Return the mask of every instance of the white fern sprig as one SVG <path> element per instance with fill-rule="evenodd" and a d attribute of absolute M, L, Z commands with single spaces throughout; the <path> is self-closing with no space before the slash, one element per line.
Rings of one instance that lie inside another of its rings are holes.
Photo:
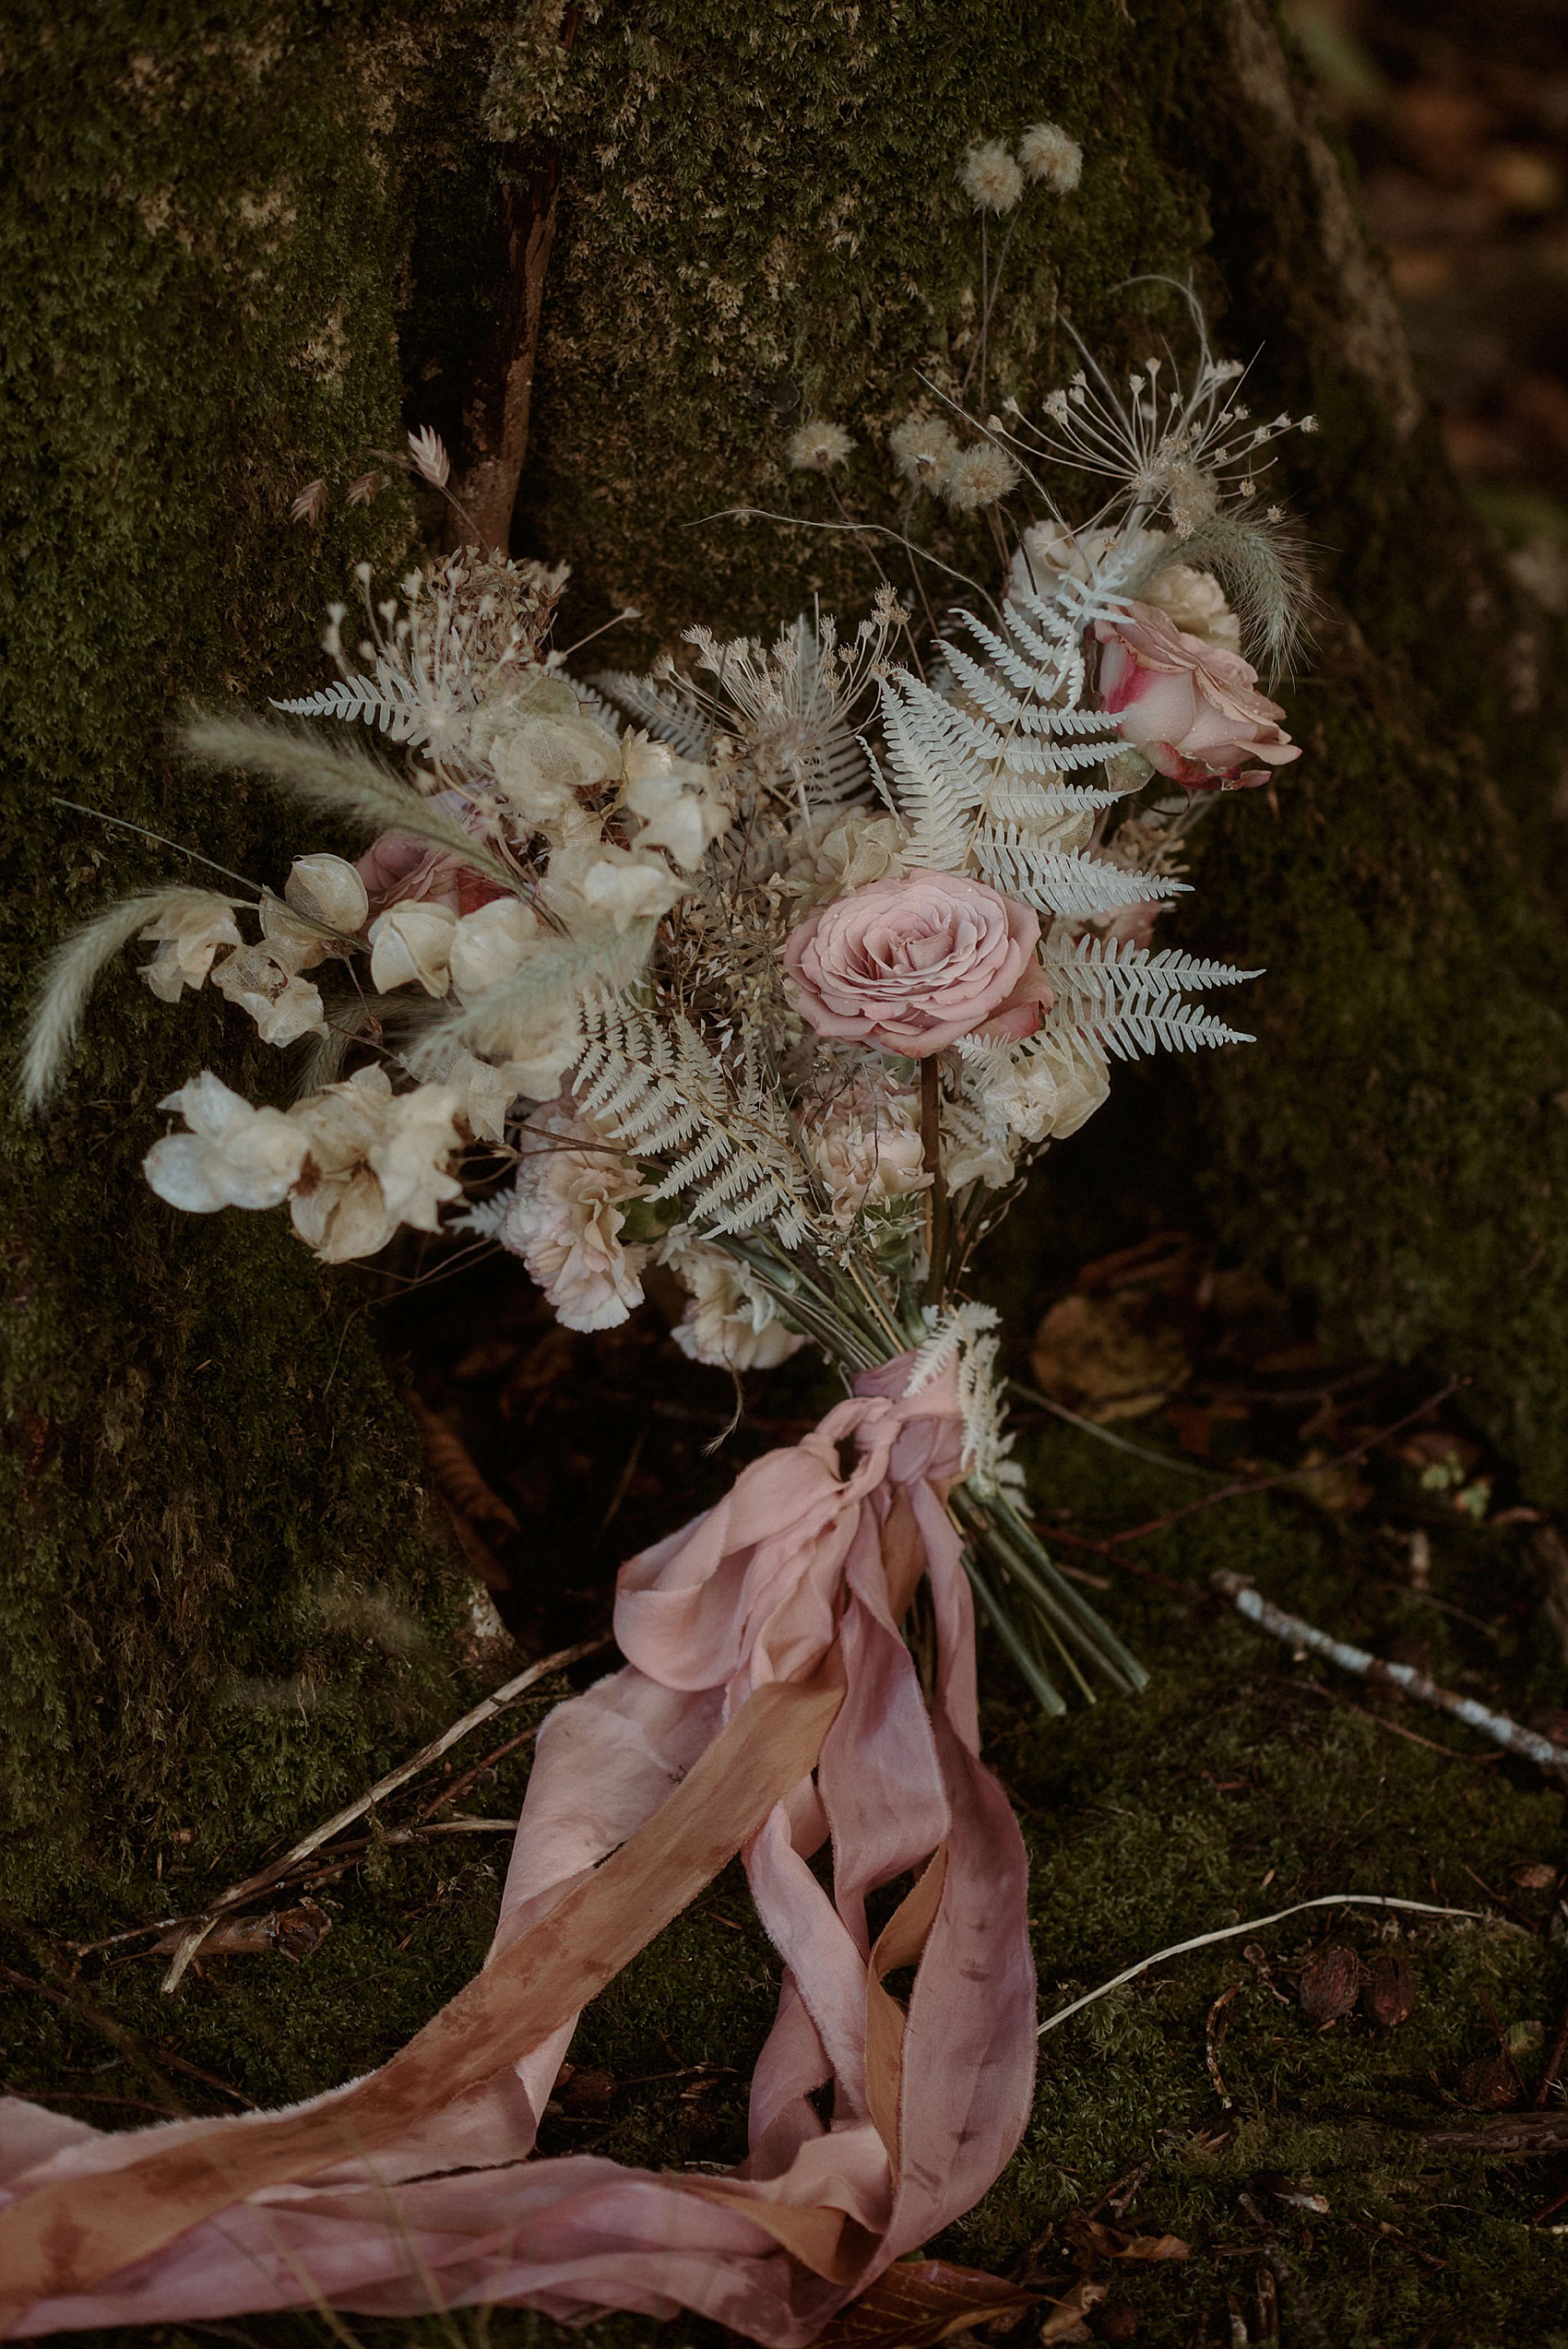
<path fill-rule="evenodd" d="M 1112 1057 L 1128 1061 L 1163 1049 L 1181 1051 L 1256 1040 L 1198 1006 L 1182 1002 L 1183 992 L 1247 981 L 1263 974 L 1197 957 L 1173 948 L 1158 951 L 1092 939 L 1045 957 L 1054 1002 L 1042 1034 L 1058 1026 L 1072 1026 Z"/>
<path fill-rule="evenodd" d="M 628 1155 L 662 1165 L 661 1179 L 649 1193 L 656 1202 L 682 1198 L 684 1219 L 716 1236 L 767 1227 L 784 1248 L 798 1247 L 810 1234 L 796 1190 L 804 1176 L 778 1129 L 780 1121 L 769 1090 L 746 1058 L 733 1081 L 689 1020 L 678 1015 L 667 1027 L 648 1014 L 598 996 L 586 1007 L 588 1041 L 575 1075 L 575 1089 L 581 1112 Z"/>
<path fill-rule="evenodd" d="M 1153 875 L 1116 865 L 1110 860 L 1064 849 L 1011 823 L 986 822 L 975 828 L 972 845 L 973 862 L 983 878 L 1001 892 L 1042 912 L 1079 918 L 1190 893 L 1190 884 L 1169 876 Z"/>
<path fill-rule="evenodd" d="M 681 758 L 705 763 L 711 746 L 712 725 L 697 706 L 682 699 L 676 691 L 650 678 L 622 670 L 606 670 L 596 673 L 589 682 L 594 692 L 623 718 L 646 731 L 653 740 L 667 743 Z"/>

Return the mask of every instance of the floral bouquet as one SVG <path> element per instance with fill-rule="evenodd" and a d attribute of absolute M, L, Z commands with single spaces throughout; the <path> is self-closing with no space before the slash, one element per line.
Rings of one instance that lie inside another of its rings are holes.
<path fill-rule="evenodd" d="M 518 1254 L 568 1328 L 602 1331 L 636 1309 L 655 1262 L 688 1292 L 675 1339 L 692 1358 L 742 1371 L 817 1346 L 848 1397 L 806 1441 L 752 1464 L 719 1507 L 623 1570 L 615 1621 L 626 1667 L 559 1709 L 542 1730 L 492 1958 L 479 1978 L 382 2071 L 298 2111 L 104 2139 L 12 2101 L 0 2305 L 29 2331 L 318 2302 L 374 2312 L 514 2299 L 564 2317 L 604 2307 L 699 2308 L 779 2349 L 795 2349 L 885 2266 L 978 2199 L 1009 2156 L 1027 2116 L 1034 2040 L 1022 1849 L 1006 1801 L 978 1759 L 973 1604 L 1047 1711 L 1146 1676 L 1041 1548 L 1004 1424 L 994 1313 L 965 1298 L 968 1267 L 1040 1151 L 1075 1133 L 1106 1097 L 1112 1060 L 1249 1040 L 1188 997 L 1253 975 L 1152 943 L 1159 912 L 1182 892 L 1186 838 L 1219 794 L 1266 783 L 1297 754 L 1243 648 L 1277 663 L 1303 600 L 1298 559 L 1255 479 L 1287 418 L 1253 423 L 1199 324 L 1195 369 L 1152 358 L 1120 390 L 1090 359 L 1032 421 L 1015 402 L 980 422 L 935 397 L 889 435 L 909 503 L 899 533 L 839 514 L 864 543 L 908 550 L 921 500 L 981 515 L 999 558 L 939 630 L 885 583 L 850 637 L 814 613 L 765 645 L 689 630 L 690 665 L 571 676 L 549 638 L 565 573 L 469 549 L 416 569 L 383 599 L 363 568 L 360 621 L 331 611 L 332 682 L 261 718 L 206 717 L 184 730 L 193 756 L 260 776 L 373 837 L 360 859 L 302 855 L 280 890 L 174 887 L 119 905 L 64 946 L 42 988 L 27 1074 L 36 1102 L 62 1065 L 98 968 L 134 937 L 154 944 L 146 981 L 169 1004 L 209 982 L 300 1064 L 292 1106 L 255 1108 L 205 1070 L 162 1105 L 182 1121 L 146 1157 L 152 1189 L 181 1210 L 279 1209 L 328 1263 L 373 1255 L 399 1227 L 458 1232 Z M 736 2173 L 630 2174 L 605 2161 L 525 2159 L 580 2005 L 738 1850 L 786 1970 L 778 2018 L 754 2080 L 750 2157 Z M 834 493 L 849 434 L 825 419 L 797 429 L 790 454 Z M 1099 508 L 1070 523 L 1050 492 L 1071 468 L 1103 483 Z M 422 433 L 410 462 L 444 489 L 445 453 Z M 866 1898 L 905 1884 L 874 1936 Z M 806 1863 L 832 1837 L 832 1895 Z M 907 2007 L 885 1977 L 917 1967 Z"/>

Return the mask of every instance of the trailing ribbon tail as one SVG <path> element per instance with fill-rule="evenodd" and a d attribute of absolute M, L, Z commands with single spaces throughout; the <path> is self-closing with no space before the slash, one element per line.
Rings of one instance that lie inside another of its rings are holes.
<path fill-rule="evenodd" d="M 799 2349 L 883 2268 L 978 2201 L 1014 2151 L 1028 2110 L 1035 2042 L 1022 1845 L 1005 1797 L 978 1760 L 972 1602 L 945 1497 L 962 1465 L 962 1423 L 951 1372 L 908 1395 L 909 1358 L 869 1376 L 803 1442 L 751 1464 L 716 1509 L 622 1570 L 615 1629 L 629 1665 L 554 1712 L 541 1728 L 493 1948 L 481 1974 L 378 2072 L 283 2113 L 175 2123 L 109 2137 L 13 2098 L 0 2104 L 0 2328 L 9 2338 L 138 2321 L 160 2323 L 313 2304 L 380 2316 L 482 2303 L 532 2306 L 561 2319 L 615 2306 L 665 2318 L 689 2307 L 776 2349 Z M 530 2158 L 540 2115 L 581 2008 L 739 1852 L 786 1971 L 778 2014 L 754 2078 L 750 2155 L 730 2176 L 632 2171 L 596 2157 Z M 937 1631 L 936 1689 L 929 1710 L 897 1626 L 921 1572 L 929 1576 Z M 914 1880 L 873 1940 L 866 1902 L 907 1876 Z M 830 1836 L 836 1860 L 831 1898 L 807 1863 Z M 885 1982 L 915 1965 L 907 2013 Z M 845 1475 L 837 1447 L 849 1437 L 860 1456 Z M 832 2118 L 821 2118 L 817 2092 L 832 2082 Z"/>

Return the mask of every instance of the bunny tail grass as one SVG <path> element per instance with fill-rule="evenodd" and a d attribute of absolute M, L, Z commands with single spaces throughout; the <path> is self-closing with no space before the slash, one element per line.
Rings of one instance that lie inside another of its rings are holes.
<path fill-rule="evenodd" d="M 354 745 L 335 742 L 306 726 L 289 726 L 251 718 L 214 716 L 196 718 L 176 730 L 175 742 L 186 756 L 208 765 L 256 774 L 306 806 L 336 816 L 373 836 L 394 829 L 416 836 L 451 852 L 512 894 L 526 894 L 517 873 L 493 855 L 460 825 L 369 753 Z"/>
<path fill-rule="evenodd" d="M 1139 569 L 1126 589 L 1134 597 L 1143 596 L 1161 572 L 1177 564 L 1213 573 L 1241 621 L 1243 646 L 1272 679 L 1289 670 L 1303 644 L 1307 624 L 1316 603 L 1302 548 L 1287 527 L 1266 518 L 1219 514 L 1200 524 L 1184 538 L 1172 532 Z"/>
<path fill-rule="evenodd" d="M 218 893 L 188 887 L 174 887 L 121 899 L 65 939 L 45 966 L 32 1004 L 20 1070 L 20 1098 L 29 1115 L 40 1111 L 58 1084 L 72 1051 L 90 995 L 103 968 L 145 929 L 154 923 L 210 904 Z M 228 907 L 245 901 L 223 896 L 218 901 Z"/>

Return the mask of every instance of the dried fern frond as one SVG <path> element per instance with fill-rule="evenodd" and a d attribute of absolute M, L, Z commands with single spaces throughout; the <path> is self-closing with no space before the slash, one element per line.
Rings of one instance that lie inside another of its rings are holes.
<path fill-rule="evenodd" d="M 113 905 L 64 940 L 43 968 L 29 1017 L 27 1039 L 19 1069 L 22 1107 L 30 1114 L 40 1109 L 57 1086 L 74 1045 L 92 991 L 105 967 L 148 927 L 198 910 L 220 894 L 185 886 L 132 896 Z M 244 904 L 243 898 L 223 897 L 226 907 Z"/>
<path fill-rule="evenodd" d="M 290 727 L 250 717 L 199 718 L 178 730 L 176 741 L 187 756 L 216 765 L 256 774 L 306 806 L 335 816 L 374 836 L 390 830 L 406 832 L 445 848 L 514 895 L 525 894 L 517 872 L 490 852 L 455 819 L 352 741 L 334 743 L 306 726 Z"/>
<path fill-rule="evenodd" d="M 520 1040 L 542 1011 L 582 1002 L 597 990 L 612 998 L 636 980 L 651 950 L 657 924 L 646 920 L 630 924 L 624 933 L 609 928 L 541 939 L 537 949 L 513 976 L 465 1003 L 434 1006 L 405 1056 L 417 1075 L 434 1076 L 454 1050 L 522 1056 Z"/>
<path fill-rule="evenodd" d="M 1115 1059 L 1133 1060 L 1160 1050 L 1182 1051 L 1256 1039 L 1233 1028 L 1199 1006 L 1182 1002 L 1184 991 L 1239 984 L 1263 975 L 1168 948 L 1158 952 L 1090 939 L 1046 955 L 1046 966 L 1055 1001 L 1040 1034 L 1069 1025 Z"/>

